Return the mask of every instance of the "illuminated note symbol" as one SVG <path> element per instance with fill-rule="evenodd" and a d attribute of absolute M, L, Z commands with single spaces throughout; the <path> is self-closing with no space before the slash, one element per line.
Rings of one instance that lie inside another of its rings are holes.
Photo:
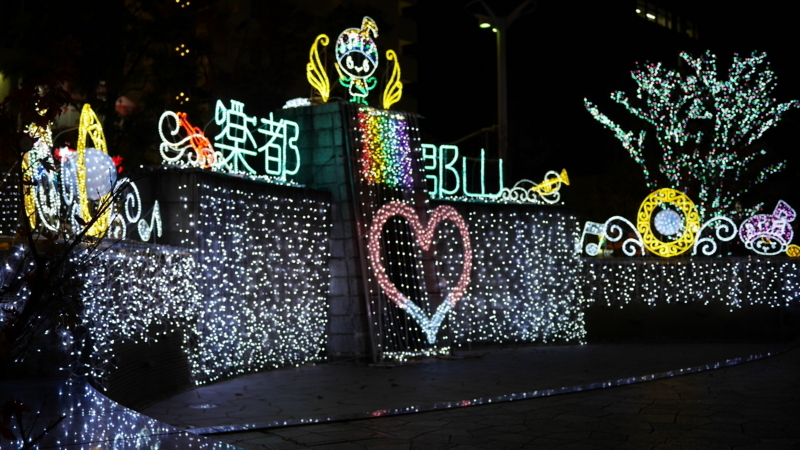
<path fill-rule="evenodd" d="M 585 225 L 577 251 L 580 252 L 580 243 L 584 242 L 586 235 L 597 235 L 600 239 L 599 243 L 589 243 L 586 247 L 586 253 L 591 256 L 598 256 L 600 248 L 604 239 L 603 237 L 605 233 L 605 224 L 587 221 Z"/>

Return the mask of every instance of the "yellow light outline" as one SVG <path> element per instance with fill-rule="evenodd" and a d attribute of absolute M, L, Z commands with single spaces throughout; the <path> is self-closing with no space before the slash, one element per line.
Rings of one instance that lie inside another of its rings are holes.
<path fill-rule="evenodd" d="M 386 53 L 386 57 L 387 61 L 395 61 L 392 73 L 383 94 L 383 108 L 387 110 L 401 99 L 402 95 L 403 84 L 401 81 L 401 70 L 398 58 L 394 50 L 389 49 Z"/>
<path fill-rule="evenodd" d="M 696 234 L 700 227 L 700 218 L 695 205 L 691 199 L 682 192 L 669 188 L 663 188 L 653 192 L 646 197 L 640 206 L 637 218 L 637 229 L 642 236 L 645 247 L 654 254 L 663 257 L 671 257 L 679 255 L 693 247 L 696 238 Z M 672 242 L 664 242 L 655 237 L 650 225 L 653 211 L 662 203 L 670 203 L 676 206 L 684 214 L 685 222 L 684 230 L 680 238 Z"/>
<path fill-rule="evenodd" d="M 568 175 L 566 169 L 562 169 L 561 173 L 555 177 L 544 180 L 543 182 L 537 185 L 531 187 L 530 190 L 537 192 L 542 196 L 550 194 L 555 191 L 559 189 L 561 184 L 568 185 L 570 184 Z"/>
<path fill-rule="evenodd" d="M 91 138 L 95 148 L 107 154 L 107 146 L 102 126 L 91 106 L 87 103 L 83 106 L 79 121 L 77 152 L 77 166 L 76 175 L 78 183 L 78 193 L 81 216 L 85 221 L 89 222 L 92 216 L 89 205 L 89 200 L 87 195 L 86 180 L 85 152 L 86 148 L 87 135 Z M 98 201 L 98 205 L 106 206 L 105 210 L 87 232 L 88 236 L 102 237 L 108 227 L 111 210 L 109 203 L 111 193 L 108 193 Z"/>
<path fill-rule="evenodd" d="M 36 210 L 34 197 L 35 193 L 35 186 L 23 184 L 24 196 L 24 208 L 30 224 L 31 229 L 36 229 Z M 29 155 L 27 152 L 23 157 L 21 166 L 23 179 L 24 181 L 25 174 L 30 170 Z M 33 180 L 32 173 L 29 178 Z"/>
<path fill-rule="evenodd" d="M 319 56 L 318 45 L 320 43 L 324 46 L 329 45 L 329 37 L 325 34 L 321 34 L 316 37 L 309 54 L 309 63 L 307 63 L 307 78 L 310 84 L 319 92 L 323 102 L 327 102 L 330 94 L 330 83 L 326 72 L 324 69 Z"/>
<path fill-rule="evenodd" d="M 792 244 L 793 245 L 789 245 L 786 251 L 787 256 L 792 257 L 800 257 L 800 246 Z"/>

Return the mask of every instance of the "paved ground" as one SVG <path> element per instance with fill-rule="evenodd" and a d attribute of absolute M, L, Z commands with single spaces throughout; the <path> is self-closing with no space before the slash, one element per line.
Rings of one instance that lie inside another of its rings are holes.
<path fill-rule="evenodd" d="M 376 367 L 363 364 L 332 364 L 268 371 L 196 388 L 154 405 L 142 411 L 146 415 L 179 428 L 242 427 L 253 424 L 259 427 L 273 426 L 287 421 L 291 424 L 306 421 L 365 417 L 376 411 L 408 408 L 426 410 L 442 407 L 442 403 L 497 399 L 508 394 L 519 394 L 582 386 L 598 383 L 624 383 L 627 379 L 721 362 L 734 358 L 767 353 L 787 346 L 776 344 L 619 344 L 575 346 L 532 347 L 484 352 L 460 353 L 463 359 L 435 360 L 393 367 Z"/>
<path fill-rule="evenodd" d="M 781 449 L 800 448 L 800 348 L 776 356 L 732 367 L 619 387 L 489 405 L 371 419 L 215 435 L 209 437 L 247 449 L 292 449 L 296 448 L 393 450 L 398 449 L 497 449 L 538 448 L 575 449 L 617 448 L 622 449 Z"/>

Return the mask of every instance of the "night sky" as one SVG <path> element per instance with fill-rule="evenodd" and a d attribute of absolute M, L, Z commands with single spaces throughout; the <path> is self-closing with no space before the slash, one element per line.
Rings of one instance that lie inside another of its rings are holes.
<path fill-rule="evenodd" d="M 616 138 L 582 107 L 585 96 L 613 119 L 624 119 L 628 113 L 609 98 L 609 94 L 620 89 L 632 94 L 637 84 L 628 75 L 637 62 L 661 61 L 669 68 L 677 68 L 678 52 L 684 50 L 697 55 L 709 49 L 717 54 L 719 73 L 725 75 L 734 52 L 766 51 L 779 83 L 773 94 L 780 103 L 800 98 L 800 66 L 796 59 L 793 17 L 775 1 L 753 3 L 747 8 L 734 7 L 729 2 L 660 2 L 669 9 L 688 12 L 700 27 L 700 40 L 692 40 L 635 16 L 635 2 L 566 2 L 539 0 L 536 10 L 513 23 L 508 32 L 508 74 L 511 162 L 506 185 L 520 178 L 540 179 L 547 170 L 566 168 L 576 183 L 563 191 L 566 203 L 577 207 L 595 220 L 605 220 L 604 211 L 618 206 L 592 197 L 597 183 L 609 190 L 626 190 L 629 195 L 614 213 L 631 216 L 630 204 L 637 204 L 647 192 L 636 174 L 640 171 Z M 429 1 L 417 5 L 419 81 L 413 88 L 419 97 L 419 111 L 425 118 L 420 122 L 425 141 L 446 144 L 496 122 L 496 41 L 492 31 L 478 28 L 478 20 L 465 10 L 466 0 Z M 800 161 L 795 150 L 800 113 L 797 109 L 787 112 L 777 126 L 768 131 L 764 138 L 774 159 L 788 159 L 788 168 L 761 188 L 768 204 L 786 195 L 800 171 Z M 485 136 L 459 144 L 463 153 L 476 155 L 486 144 Z M 512 9 L 520 0 L 486 2 L 499 11 Z M 492 136 L 488 151 L 496 144 Z M 471 10 L 480 11 L 481 7 L 474 4 Z"/>

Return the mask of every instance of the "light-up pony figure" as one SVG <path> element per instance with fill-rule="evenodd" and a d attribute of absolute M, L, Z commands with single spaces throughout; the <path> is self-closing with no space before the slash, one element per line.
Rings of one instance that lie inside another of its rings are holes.
<path fill-rule="evenodd" d="M 786 252 L 793 238 L 793 229 L 789 223 L 796 218 L 796 211 L 781 199 L 772 214 L 761 214 L 753 216 L 744 221 L 740 227 L 739 235 L 746 248 L 763 255 L 771 255 Z"/>
<path fill-rule="evenodd" d="M 351 28 L 344 30 L 338 37 L 335 50 L 337 61 L 335 66 L 339 76 L 339 81 L 343 86 L 348 88 L 351 97 L 350 101 L 367 105 L 366 97 L 377 84 L 377 79 L 372 76 L 377 68 L 379 55 L 373 38 L 369 36 L 371 32 L 374 37 L 378 37 L 378 27 L 372 18 L 365 16 L 363 19 L 361 29 Z"/>

